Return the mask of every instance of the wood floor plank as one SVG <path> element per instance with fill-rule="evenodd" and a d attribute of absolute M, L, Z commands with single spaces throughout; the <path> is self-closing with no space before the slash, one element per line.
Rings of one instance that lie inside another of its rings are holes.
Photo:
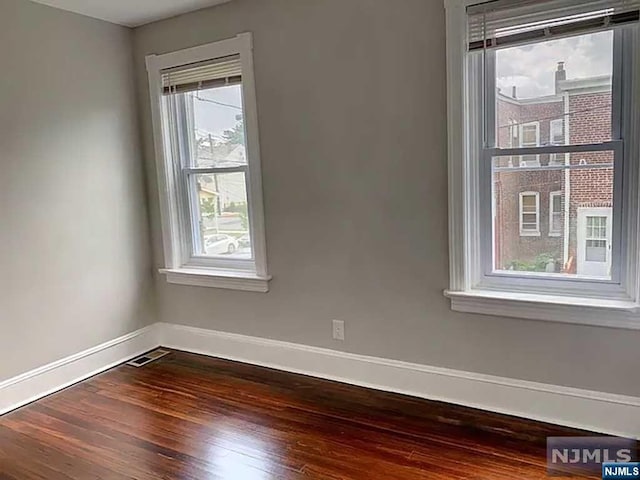
<path fill-rule="evenodd" d="M 140 369 L 123 365 L 0 418 L 0 480 L 46 480 L 127 479 L 232 480 L 297 479 L 336 480 L 448 480 L 455 479 L 494 480 L 546 478 L 546 436 L 588 435 L 588 433 L 452 405 L 383 392 L 181 352 L 174 352 Z"/>

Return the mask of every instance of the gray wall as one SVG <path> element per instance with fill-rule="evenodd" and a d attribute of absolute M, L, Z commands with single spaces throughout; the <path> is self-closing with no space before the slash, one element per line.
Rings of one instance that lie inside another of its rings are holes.
<path fill-rule="evenodd" d="M 455 313 L 441 293 L 448 285 L 447 228 L 445 26 L 442 0 L 236 0 L 227 4 L 135 29 L 135 56 L 150 193 L 156 268 L 163 265 L 148 94 L 144 57 L 148 53 L 163 53 L 231 37 L 244 30 L 253 32 L 264 183 L 269 266 L 274 277 L 269 294 L 170 285 L 156 275 L 161 319 L 165 321 L 476 372 L 640 396 L 638 373 L 640 332 Z M 334 318 L 346 320 L 346 342 L 332 341 L 330 321 Z"/>
<path fill-rule="evenodd" d="M 21 0 L 1 0 L 0 9 L 0 233 L 0 381 L 134 330 L 155 319 L 147 218 L 133 76 L 132 32 L 128 29 Z"/>

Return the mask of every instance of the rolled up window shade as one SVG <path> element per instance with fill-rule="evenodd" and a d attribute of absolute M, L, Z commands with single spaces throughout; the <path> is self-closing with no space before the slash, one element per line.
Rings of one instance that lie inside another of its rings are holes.
<path fill-rule="evenodd" d="M 242 72 L 239 54 L 196 64 L 188 65 L 163 71 L 161 74 L 163 95 L 167 95 L 223 86 L 239 84 L 242 80 Z"/>
<path fill-rule="evenodd" d="M 467 27 L 468 45 L 470 51 L 488 48 L 497 48 L 535 41 L 596 31 L 640 21 L 640 0 L 588 0 L 577 2 L 573 0 L 496 0 L 467 7 L 468 23 Z"/>

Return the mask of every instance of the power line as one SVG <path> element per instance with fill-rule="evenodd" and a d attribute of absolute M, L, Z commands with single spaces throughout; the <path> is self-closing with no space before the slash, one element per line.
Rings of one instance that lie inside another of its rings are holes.
<path fill-rule="evenodd" d="M 205 102 L 214 104 L 219 106 L 236 109 L 237 110 L 242 111 L 242 107 L 236 105 L 230 104 L 225 103 L 209 99 L 207 99 L 203 98 L 198 95 L 196 95 L 195 99 Z"/>

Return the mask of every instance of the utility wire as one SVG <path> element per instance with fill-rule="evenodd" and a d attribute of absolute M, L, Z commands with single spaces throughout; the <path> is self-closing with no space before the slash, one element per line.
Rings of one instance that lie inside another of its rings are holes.
<path fill-rule="evenodd" d="M 236 105 L 230 104 L 225 103 L 209 99 L 203 98 L 198 95 L 196 95 L 195 99 L 205 102 L 214 104 L 219 106 L 236 109 L 237 110 L 242 111 L 242 107 Z"/>

